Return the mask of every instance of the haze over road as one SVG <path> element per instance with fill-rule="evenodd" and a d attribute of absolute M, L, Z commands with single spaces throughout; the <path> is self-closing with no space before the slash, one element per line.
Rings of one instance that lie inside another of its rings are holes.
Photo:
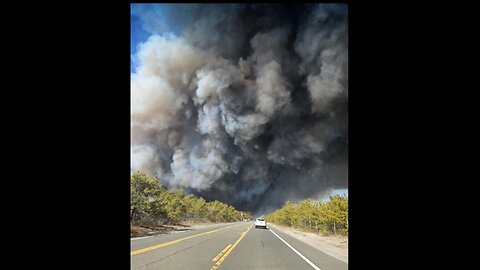
<path fill-rule="evenodd" d="M 207 270 L 211 269 L 230 270 L 282 269 L 289 270 L 295 269 L 302 270 L 320 269 L 325 270 L 338 270 L 349 269 L 347 264 L 320 251 L 275 229 L 254 229 L 253 222 L 240 222 L 209 227 L 180 233 L 159 235 L 150 237 L 131 240 L 131 269 L 171 269 L 175 270 L 184 269 Z"/>

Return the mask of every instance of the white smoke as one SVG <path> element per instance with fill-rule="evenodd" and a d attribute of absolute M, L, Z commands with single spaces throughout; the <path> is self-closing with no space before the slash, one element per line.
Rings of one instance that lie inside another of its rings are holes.
<path fill-rule="evenodd" d="M 203 149 L 201 154 L 191 152 L 190 154 L 186 150 L 180 149 L 176 150 L 173 156 L 173 161 L 171 165 L 172 175 L 173 173 L 172 185 L 175 187 L 190 187 L 198 189 L 206 189 L 214 182 L 224 175 L 228 170 L 228 165 L 223 159 L 220 151 L 213 146 L 211 141 L 207 139 L 201 146 Z"/>
<path fill-rule="evenodd" d="M 265 115 L 269 117 L 278 111 L 282 109 L 285 105 L 289 103 L 290 99 L 290 91 L 287 90 L 286 83 L 283 79 L 281 72 L 281 67 L 277 62 L 273 61 L 268 64 L 262 67 L 259 73 L 259 77 L 257 79 L 257 83 L 258 87 L 257 92 L 257 98 L 258 102 L 256 108 Z"/>

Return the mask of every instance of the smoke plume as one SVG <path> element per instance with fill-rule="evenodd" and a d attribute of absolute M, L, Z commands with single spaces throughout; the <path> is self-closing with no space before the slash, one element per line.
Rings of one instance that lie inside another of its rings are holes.
<path fill-rule="evenodd" d="M 241 209 L 256 212 L 268 211 L 280 207 L 287 200 L 293 201 L 322 195 L 335 188 L 347 188 L 348 178 L 348 34 L 347 6 L 343 4 L 291 5 L 204 4 L 200 5 L 132 5 L 132 14 L 139 17 L 145 30 L 152 35 L 138 46 L 134 58 L 136 70 L 131 76 L 131 105 L 132 171 L 140 170 L 150 175 L 156 175 L 167 187 L 180 188 L 209 200 L 218 199 Z"/>

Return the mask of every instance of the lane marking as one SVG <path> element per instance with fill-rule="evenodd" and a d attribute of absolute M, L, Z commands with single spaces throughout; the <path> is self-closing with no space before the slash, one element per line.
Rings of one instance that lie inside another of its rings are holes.
<path fill-rule="evenodd" d="M 242 233 L 240 237 L 228 251 L 217 261 L 215 265 L 210 268 L 210 270 L 214 270 L 218 268 L 225 259 L 238 244 L 247 234 L 249 230 L 253 227 L 254 224 L 252 224 L 247 230 Z"/>
<path fill-rule="evenodd" d="M 268 230 L 271 232 L 277 237 L 291 249 L 304 260 L 311 266 L 316 270 L 322 270 L 314 264 L 298 251 L 294 248 L 277 234 L 272 230 L 270 229 Z"/>
<path fill-rule="evenodd" d="M 216 257 L 211 260 L 214 262 L 216 262 L 229 248 L 233 245 L 231 244 L 230 244 L 220 252 Z"/>
<path fill-rule="evenodd" d="M 204 235 L 209 234 L 216 232 L 239 225 L 240 224 L 236 224 L 236 225 L 226 227 L 198 234 L 186 237 L 168 242 L 153 246 L 137 250 L 131 252 L 131 255 L 136 255 L 145 252 L 149 251 L 163 247 L 178 243 L 179 242 L 196 237 Z"/>

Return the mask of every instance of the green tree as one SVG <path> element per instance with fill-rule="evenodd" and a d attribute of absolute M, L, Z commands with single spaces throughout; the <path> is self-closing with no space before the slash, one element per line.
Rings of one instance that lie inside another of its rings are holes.
<path fill-rule="evenodd" d="M 136 172 L 131 177 L 131 217 L 132 223 L 146 222 L 149 219 L 153 219 L 157 217 L 162 215 L 162 212 L 157 209 L 156 200 L 160 195 L 163 189 L 156 177 L 147 177 L 144 173 Z"/>
<path fill-rule="evenodd" d="M 307 199 L 297 204 L 288 201 L 279 209 L 265 216 L 267 221 L 273 223 L 297 228 L 308 231 L 320 231 L 324 233 L 337 233 L 348 234 L 348 197 L 345 195 L 336 195 L 334 196 L 330 196 L 329 201 L 322 203 L 315 202 L 310 199 Z"/>
<path fill-rule="evenodd" d="M 195 203 L 193 206 L 193 217 L 196 218 L 201 218 L 206 216 L 207 209 L 206 206 L 207 203 L 206 203 L 205 199 L 201 198 L 199 198 Z"/>
<path fill-rule="evenodd" d="M 162 195 L 164 195 L 161 199 L 167 214 L 167 222 L 170 224 L 178 224 L 181 220 L 185 213 L 186 209 L 184 201 L 182 200 L 184 195 L 183 190 L 179 190 L 171 191 L 169 190 Z"/>
<path fill-rule="evenodd" d="M 206 218 L 214 222 L 223 222 L 241 220 L 241 213 L 232 206 L 226 204 L 216 200 L 212 202 L 207 202 L 202 198 L 198 198 L 192 194 L 185 196 L 183 190 L 168 190 L 163 187 L 156 177 L 149 177 L 141 172 L 135 172 L 131 177 L 131 220 L 132 224 L 142 225 L 162 223 L 163 224 L 178 224 L 188 218 L 196 218 L 194 219 Z"/>
<path fill-rule="evenodd" d="M 193 218 L 195 214 L 195 206 L 197 202 L 198 199 L 192 194 L 185 196 L 183 199 L 185 207 L 185 218 Z"/>

